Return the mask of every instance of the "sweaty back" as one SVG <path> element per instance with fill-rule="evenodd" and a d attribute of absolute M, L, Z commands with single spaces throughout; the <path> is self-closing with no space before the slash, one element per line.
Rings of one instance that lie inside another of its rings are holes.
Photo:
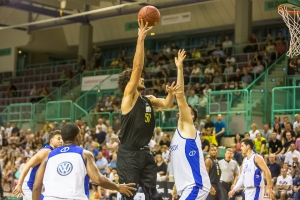
<path fill-rule="evenodd" d="M 150 101 L 147 97 L 143 96 L 139 96 L 135 104 L 130 112 L 126 114 L 121 116 L 121 130 L 119 136 L 121 143 L 122 144 L 128 147 L 141 147 L 147 145 L 152 137 L 155 125 L 154 112 Z"/>

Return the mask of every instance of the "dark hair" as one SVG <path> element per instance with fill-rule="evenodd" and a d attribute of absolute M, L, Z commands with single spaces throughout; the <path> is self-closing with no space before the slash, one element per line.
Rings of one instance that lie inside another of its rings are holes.
<path fill-rule="evenodd" d="M 50 140 L 56 135 L 61 135 L 61 131 L 59 130 L 54 130 L 56 131 L 52 131 L 49 135 L 49 140 Z"/>
<path fill-rule="evenodd" d="M 247 146 L 248 145 L 250 145 L 251 149 L 253 149 L 254 144 L 252 140 L 250 139 L 243 139 L 242 142 L 243 143 Z"/>
<path fill-rule="evenodd" d="M 123 71 L 120 75 L 118 79 L 118 87 L 120 92 L 123 93 L 124 93 L 125 89 L 127 85 L 130 80 L 132 72 L 132 69 L 128 69 L 128 70 Z"/>
<path fill-rule="evenodd" d="M 195 108 L 190 105 L 188 105 L 191 109 L 193 113 L 192 114 L 194 115 L 193 120 L 193 122 L 195 122 L 198 116 L 198 112 L 196 108 Z"/>
<path fill-rule="evenodd" d="M 66 125 L 62 127 L 61 132 L 62 138 L 64 142 L 69 141 L 74 141 L 80 130 L 79 129 L 77 125 L 75 124 L 66 124 Z"/>
<path fill-rule="evenodd" d="M 237 143 L 238 142 L 236 138 L 236 135 L 239 135 L 240 137 L 240 141 L 239 142 L 243 141 L 242 140 L 242 138 L 241 134 L 237 133 L 236 134 L 234 138 L 234 142 Z"/>

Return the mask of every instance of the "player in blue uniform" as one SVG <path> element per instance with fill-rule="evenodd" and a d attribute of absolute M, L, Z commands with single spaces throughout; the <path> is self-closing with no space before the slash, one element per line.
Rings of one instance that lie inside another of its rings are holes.
<path fill-rule="evenodd" d="M 63 143 L 60 130 L 56 130 L 56 131 L 51 132 L 49 136 L 49 141 L 50 139 L 49 145 L 47 145 L 43 148 L 38 151 L 24 166 L 21 172 L 20 177 L 18 183 L 13 192 L 14 195 L 18 197 L 23 196 L 23 200 L 31 200 L 32 198 L 32 191 L 36 173 L 43 159 L 47 158 L 50 152 L 54 149 L 60 146 L 62 146 L 62 142 Z"/>
<path fill-rule="evenodd" d="M 75 124 L 67 124 L 61 129 L 64 146 L 58 148 L 52 151 L 47 158 L 43 160 L 36 174 L 32 197 L 33 200 L 39 200 L 42 192 L 42 186 L 46 187 L 43 193 L 45 200 L 73 199 L 88 200 L 89 192 L 88 184 L 90 179 L 101 187 L 106 189 L 115 190 L 129 197 L 133 195 L 131 190 L 136 190 L 134 187 L 135 184 L 126 184 L 118 185 L 112 182 L 104 176 L 102 176 L 94 161 L 94 155 L 90 152 L 77 145 L 81 137 L 79 127 Z"/>

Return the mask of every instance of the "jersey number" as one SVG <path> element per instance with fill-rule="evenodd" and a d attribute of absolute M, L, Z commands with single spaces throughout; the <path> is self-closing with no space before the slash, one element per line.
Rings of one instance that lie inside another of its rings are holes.
<path fill-rule="evenodd" d="M 145 113 L 145 121 L 146 123 L 150 123 L 151 117 L 151 113 Z"/>

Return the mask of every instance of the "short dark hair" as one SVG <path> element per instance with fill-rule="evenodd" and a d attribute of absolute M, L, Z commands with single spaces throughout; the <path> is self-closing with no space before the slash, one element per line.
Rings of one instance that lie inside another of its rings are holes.
<path fill-rule="evenodd" d="M 192 106 L 190 105 L 188 105 L 191 109 L 193 113 L 192 114 L 194 115 L 193 122 L 195 122 L 198 116 L 198 110 Z"/>
<path fill-rule="evenodd" d="M 61 135 L 61 131 L 59 130 L 54 130 L 56 131 L 52 131 L 49 135 L 49 141 L 56 135 Z"/>
<path fill-rule="evenodd" d="M 250 145 L 251 149 L 253 149 L 254 145 L 253 141 L 250 139 L 243 139 L 242 142 L 243 143 L 247 146 L 248 145 Z"/>
<path fill-rule="evenodd" d="M 132 69 L 129 69 L 124 71 L 119 75 L 118 82 L 118 87 L 120 92 L 123 93 L 124 93 L 125 89 L 127 85 L 130 80 L 132 72 Z"/>
<path fill-rule="evenodd" d="M 69 141 L 74 141 L 76 137 L 79 133 L 79 131 L 80 131 L 78 126 L 76 125 L 78 124 L 66 124 L 66 125 L 62 127 L 61 132 L 62 138 L 64 142 Z"/>

